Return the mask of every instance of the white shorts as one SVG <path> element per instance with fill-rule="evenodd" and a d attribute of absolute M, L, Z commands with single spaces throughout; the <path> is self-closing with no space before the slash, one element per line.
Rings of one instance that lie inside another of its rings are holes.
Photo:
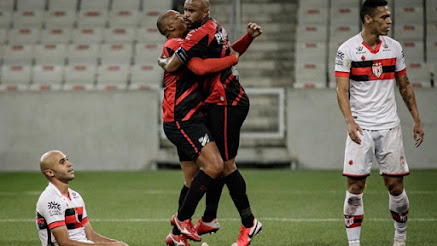
<path fill-rule="evenodd" d="M 397 127 L 386 130 L 363 130 L 363 136 L 359 135 L 361 138 L 361 146 L 352 141 L 348 134 L 346 142 L 343 175 L 351 177 L 365 177 L 370 175 L 372 164 L 375 156 L 379 166 L 381 175 L 392 176 L 404 176 L 409 174 L 409 170 L 404 151 L 401 126 L 399 124 Z"/>

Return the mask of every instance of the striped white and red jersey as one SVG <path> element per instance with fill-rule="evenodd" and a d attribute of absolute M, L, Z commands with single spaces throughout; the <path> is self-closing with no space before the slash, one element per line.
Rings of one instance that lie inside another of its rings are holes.
<path fill-rule="evenodd" d="M 36 207 L 36 223 L 39 237 L 43 246 L 54 245 L 58 245 L 53 235 L 50 230 L 62 226 L 66 226 L 68 230 L 71 241 L 72 240 L 83 242 L 88 242 L 92 243 L 91 241 L 87 240 L 85 232 L 84 225 L 88 220 L 84 202 L 80 194 L 71 189 L 68 189 L 68 195 L 62 194 L 56 186 L 49 182 L 49 184 L 39 197 Z"/>
<path fill-rule="evenodd" d="M 394 78 L 406 74 L 406 68 L 403 51 L 399 42 L 387 36 L 380 36 L 378 44 L 374 50 L 364 42 L 361 33 L 359 33 L 342 44 L 338 49 L 335 62 L 335 77 L 349 77 L 349 92 L 351 112 L 356 122 L 362 129 L 373 130 L 377 130 L 390 129 L 396 127 L 400 122 L 397 112 L 394 90 L 396 82 Z"/>

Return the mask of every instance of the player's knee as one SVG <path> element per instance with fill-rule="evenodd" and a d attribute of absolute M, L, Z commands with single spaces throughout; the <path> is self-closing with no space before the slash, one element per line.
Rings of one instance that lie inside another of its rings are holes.
<path fill-rule="evenodd" d="M 236 166 L 235 162 L 231 163 L 227 162 L 226 161 L 223 169 L 223 176 L 227 176 L 232 173 L 236 170 L 237 170 L 237 166 Z"/>
<path fill-rule="evenodd" d="M 402 183 L 396 182 L 388 182 L 387 181 L 386 186 L 390 194 L 394 196 L 398 196 L 399 195 L 403 192 L 404 188 Z"/>

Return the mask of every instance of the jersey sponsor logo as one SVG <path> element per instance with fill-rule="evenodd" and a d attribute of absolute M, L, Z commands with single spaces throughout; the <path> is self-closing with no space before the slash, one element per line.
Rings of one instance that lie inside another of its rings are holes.
<path fill-rule="evenodd" d="M 336 63 L 336 65 L 340 65 L 340 66 L 344 65 L 343 62 L 345 54 L 341 51 L 338 51 L 336 55 L 335 65 Z"/>
<path fill-rule="evenodd" d="M 49 215 L 52 216 L 57 216 L 62 215 L 61 209 L 61 205 L 59 203 L 52 201 L 50 202 L 48 202 Z"/>
<path fill-rule="evenodd" d="M 387 44 L 385 42 L 383 45 L 383 52 L 386 52 L 391 51 L 391 50 Z"/>
<path fill-rule="evenodd" d="M 198 140 L 201 145 L 204 146 L 209 142 L 210 142 L 210 139 L 208 135 L 209 134 L 205 134 L 205 136 L 199 138 Z"/>
<path fill-rule="evenodd" d="M 215 35 L 215 39 L 216 39 L 218 44 L 221 45 L 223 45 L 224 44 L 226 39 L 227 39 L 227 34 L 225 30 L 223 29 L 222 28 L 221 32 L 217 32 Z"/>
<path fill-rule="evenodd" d="M 363 46 L 359 46 L 355 48 L 357 50 L 356 54 L 363 54 L 367 53 L 367 51 L 363 49 L 365 48 Z"/>
<path fill-rule="evenodd" d="M 374 63 L 372 66 L 372 71 L 375 76 L 379 78 L 382 75 L 383 71 L 382 63 L 378 62 L 380 63 Z"/>

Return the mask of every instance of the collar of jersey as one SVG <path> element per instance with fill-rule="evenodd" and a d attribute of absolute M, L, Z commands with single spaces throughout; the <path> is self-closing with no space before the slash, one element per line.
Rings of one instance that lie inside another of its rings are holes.
<path fill-rule="evenodd" d="M 55 191 L 59 197 L 64 197 L 70 200 L 71 200 L 70 192 L 70 188 L 68 188 L 68 194 L 64 194 L 52 183 L 50 181 L 48 186 L 52 189 L 55 190 Z"/>

